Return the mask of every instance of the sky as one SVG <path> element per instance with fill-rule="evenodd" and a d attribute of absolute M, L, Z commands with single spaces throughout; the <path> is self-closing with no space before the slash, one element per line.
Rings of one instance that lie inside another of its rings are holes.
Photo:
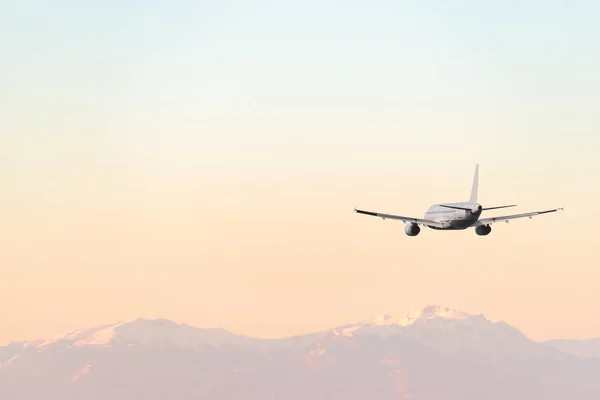
<path fill-rule="evenodd" d="M 0 343 L 38 338 L 119 320 L 161 317 L 198 326 L 219 325 L 231 331 L 261 337 L 278 337 L 324 329 L 383 313 L 400 315 L 428 304 L 439 304 L 510 323 L 535 340 L 600 337 L 598 248 L 599 152 L 600 50 L 599 3 L 594 1 L 456 2 L 430 1 L 270 1 L 20 1 L 6 0 L 0 18 L 0 132 Z M 519 204 L 512 212 L 564 207 L 565 212 L 494 225 L 491 235 L 479 238 L 472 230 L 451 233 L 424 229 L 418 237 L 405 236 L 403 223 L 355 214 L 353 208 L 420 217 L 431 203 L 468 200 L 475 163 L 480 163 L 479 201 L 485 206 Z"/>

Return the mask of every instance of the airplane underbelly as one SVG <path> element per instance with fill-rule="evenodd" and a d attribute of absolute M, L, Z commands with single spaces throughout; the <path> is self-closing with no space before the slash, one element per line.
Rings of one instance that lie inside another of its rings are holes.
<path fill-rule="evenodd" d="M 450 221 L 450 224 L 453 229 L 465 229 L 469 227 L 473 224 L 474 221 L 470 220 L 459 219 L 457 220 Z"/>
<path fill-rule="evenodd" d="M 471 227 L 477 218 L 469 218 L 469 216 L 465 215 L 463 211 L 459 211 L 447 212 L 445 209 L 443 213 L 436 210 L 434 210 L 438 212 L 429 212 L 425 214 L 425 219 L 427 219 L 443 223 L 446 226 L 442 228 L 432 227 L 430 228 L 437 230 L 462 230 Z"/>
<path fill-rule="evenodd" d="M 436 218 L 438 219 L 431 219 L 442 223 L 447 226 L 442 228 L 432 227 L 430 228 L 437 230 L 463 230 L 468 228 L 472 226 L 476 221 L 476 219 L 468 218 Z"/>
<path fill-rule="evenodd" d="M 453 220 L 449 222 L 453 229 L 466 229 L 470 227 L 478 220 L 478 216 L 466 216 L 462 218 L 451 219 Z"/>

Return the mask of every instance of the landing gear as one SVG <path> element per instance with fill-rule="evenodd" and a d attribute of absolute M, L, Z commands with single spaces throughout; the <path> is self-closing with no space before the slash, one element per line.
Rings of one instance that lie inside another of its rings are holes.
<path fill-rule="evenodd" d="M 480 236 L 484 236 L 488 235 L 491 231 L 492 230 L 491 226 L 487 225 L 480 225 L 482 226 L 477 226 L 475 230 L 476 234 Z"/>

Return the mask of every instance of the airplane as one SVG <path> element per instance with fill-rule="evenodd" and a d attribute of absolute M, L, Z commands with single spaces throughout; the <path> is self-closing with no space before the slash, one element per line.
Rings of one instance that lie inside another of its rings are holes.
<path fill-rule="evenodd" d="M 482 236 L 488 235 L 492 229 L 490 225 L 496 222 L 504 221 L 507 223 L 512 219 L 523 218 L 527 217 L 531 219 L 534 216 L 564 210 L 562 208 L 518 214 L 479 219 L 483 211 L 512 207 L 517 205 L 508 205 L 483 208 L 477 201 L 478 194 L 479 164 L 476 164 L 470 199 L 466 202 L 435 204 L 430 207 L 425 214 L 424 219 L 414 218 L 355 209 L 355 212 L 362 214 L 379 217 L 383 219 L 390 219 L 401 220 L 405 225 L 405 233 L 409 236 L 416 236 L 420 233 L 421 229 L 419 225 L 427 227 L 434 230 L 464 230 L 473 226 L 477 235 Z"/>

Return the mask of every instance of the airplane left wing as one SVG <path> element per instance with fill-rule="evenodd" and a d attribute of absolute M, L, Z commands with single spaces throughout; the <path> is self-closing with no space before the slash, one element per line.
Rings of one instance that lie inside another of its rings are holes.
<path fill-rule="evenodd" d="M 561 210 L 564 208 L 553 209 L 549 210 L 532 212 L 528 213 L 518 214 L 488 218 L 480 219 L 472 226 L 476 227 L 477 226 L 488 225 L 496 222 L 507 221 L 512 219 L 523 218 L 527 217 L 531 218 L 538 215 L 554 212 Z"/>
<path fill-rule="evenodd" d="M 367 211 L 355 209 L 355 212 L 367 215 L 379 217 L 383 219 L 394 219 L 403 221 L 404 223 L 408 222 L 418 224 L 439 228 L 447 227 L 447 224 L 439 222 L 428 220 L 409 217 L 400 216 Z"/>

